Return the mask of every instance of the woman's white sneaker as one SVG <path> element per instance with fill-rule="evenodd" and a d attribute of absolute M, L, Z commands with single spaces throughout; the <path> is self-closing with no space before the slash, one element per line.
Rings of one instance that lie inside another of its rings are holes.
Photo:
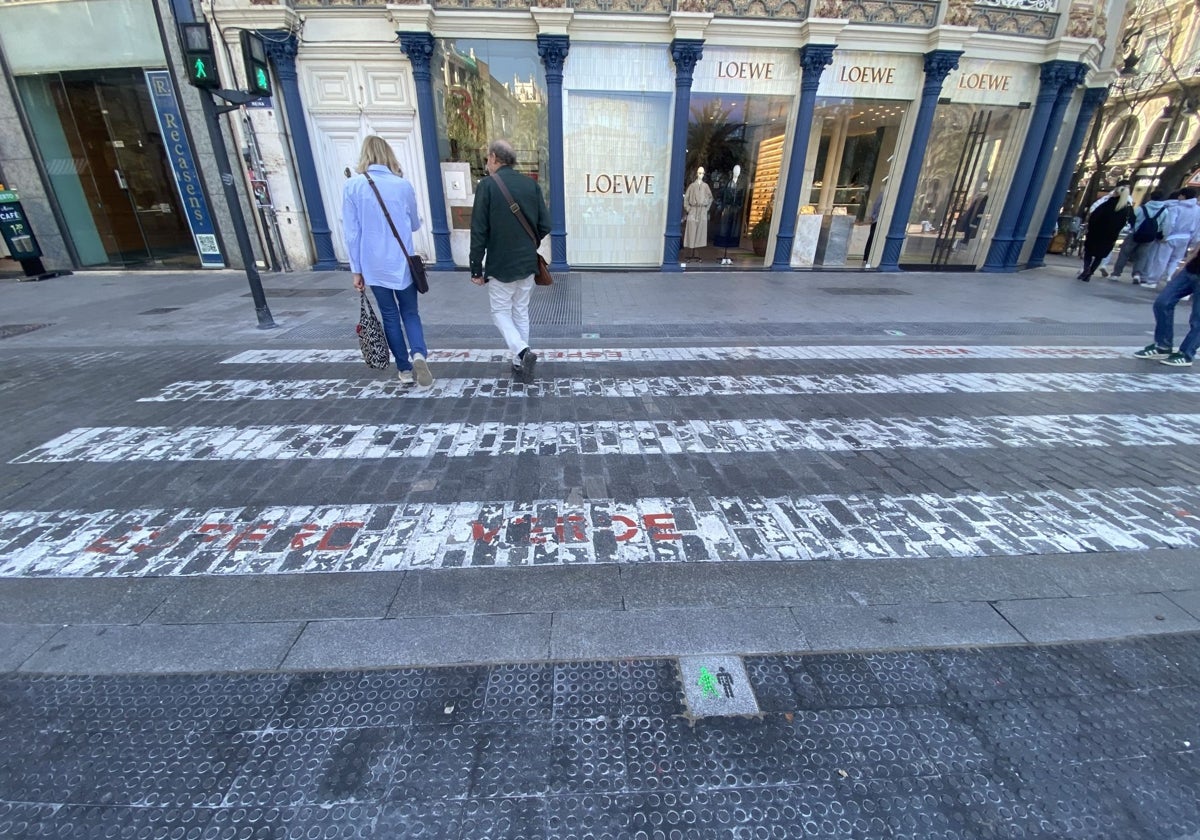
<path fill-rule="evenodd" d="M 415 353 L 412 359 L 414 376 L 417 384 L 421 387 L 430 387 L 433 382 L 433 378 L 423 354 Z"/>

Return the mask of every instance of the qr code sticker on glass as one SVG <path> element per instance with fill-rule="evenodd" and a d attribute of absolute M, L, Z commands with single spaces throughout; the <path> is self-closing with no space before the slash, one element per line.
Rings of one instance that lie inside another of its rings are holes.
<path fill-rule="evenodd" d="M 219 254 L 220 252 L 216 236 L 212 234 L 197 234 L 196 238 L 199 250 L 203 254 Z"/>

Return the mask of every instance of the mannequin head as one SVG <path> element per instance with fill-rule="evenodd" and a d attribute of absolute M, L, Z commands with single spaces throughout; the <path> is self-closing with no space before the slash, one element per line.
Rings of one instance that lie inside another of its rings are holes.
<path fill-rule="evenodd" d="M 699 181 L 703 180 L 704 175 L 705 171 L 703 167 L 698 167 L 696 173 L 696 178 L 695 180 Z"/>
<path fill-rule="evenodd" d="M 740 176 L 741 169 L 740 164 L 734 164 L 732 171 L 732 181 L 736 184 Z"/>

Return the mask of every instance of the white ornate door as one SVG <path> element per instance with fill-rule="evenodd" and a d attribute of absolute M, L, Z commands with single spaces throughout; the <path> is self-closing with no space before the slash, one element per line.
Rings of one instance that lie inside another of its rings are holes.
<path fill-rule="evenodd" d="M 409 66 L 405 59 L 346 58 L 346 52 L 378 52 L 361 46 L 350 49 L 323 45 L 305 54 L 299 68 L 306 101 L 306 110 L 320 185 L 337 257 L 345 263 L 347 255 L 342 228 L 342 195 L 347 169 L 353 175 L 363 138 L 372 133 L 387 139 L 395 151 L 405 176 L 415 187 L 422 226 L 414 235 L 415 249 L 429 260 L 434 256 L 433 239 L 429 229 L 429 203 L 415 105 L 415 91 Z M 340 54 L 338 59 L 321 58 L 321 53 L 333 50 Z"/>

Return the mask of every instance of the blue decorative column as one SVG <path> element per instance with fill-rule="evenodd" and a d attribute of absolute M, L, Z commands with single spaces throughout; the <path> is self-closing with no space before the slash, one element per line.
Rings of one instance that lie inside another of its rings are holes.
<path fill-rule="evenodd" d="M 680 272 L 679 257 L 682 230 L 681 225 L 684 187 L 686 142 L 690 111 L 690 94 L 695 66 L 702 56 L 703 39 L 676 39 L 672 41 L 670 47 L 676 70 L 675 105 L 672 132 L 672 147 L 669 177 L 669 190 L 665 239 L 663 272 Z"/>
<path fill-rule="evenodd" d="M 810 44 L 800 49 L 800 64 L 802 69 L 801 92 L 798 107 L 795 134 L 789 159 L 788 172 L 782 203 L 774 257 L 771 267 L 773 271 L 790 270 L 790 260 L 795 235 L 796 215 L 803 182 L 807 151 L 810 141 L 818 86 L 825 67 L 832 63 L 834 46 Z"/>
<path fill-rule="evenodd" d="M 940 97 L 944 81 L 948 74 L 956 68 L 963 51 L 935 50 L 924 55 L 924 69 L 925 77 L 919 109 L 901 179 L 897 190 L 883 252 L 878 267 L 879 271 L 900 271 L 899 262 L 906 234 L 908 221 L 925 153 L 929 140 L 937 102 Z"/>
<path fill-rule="evenodd" d="M 431 227 L 435 248 L 435 264 L 431 267 L 436 270 L 453 270 L 455 266 L 451 251 L 450 236 L 446 215 L 446 205 L 438 150 L 436 113 L 432 88 L 431 60 L 435 46 L 433 36 L 427 32 L 397 32 L 402 50 L 409 59 L 415 83 L 431 217 Z"/>
<path fill-rule="evenodd" d="M 1038 236 L 1026 265 L 1029 269 L 1043 266 L 1046 252 L 1057 227 L 1059 213 L 1074 171 L 1078 163 L 1078 157 L 1088 129 L 1096 111 L 1107 97 L 1108 88 L 1087 88 L 1084 93 L 1082 102 L 1075 126 L 1065 153 L 1061 169 L 1050 197 Z"/>
<path fill-rule="evenodd" d="M 1038 198 L 1041 193 L 1061 130 L 1064 116 L 1076 88 L 1086 78 L 1087 68 L 1081 63 L 1056 61 L 1047 63 L 1057 65 L 1052 71 L 1059 81 L 1058 92 L 1051 109 L 1045 133 L 1014 228 L 1014 234 L 1005 259 L 1005 268 L 1015 270 L 1035 211 Z"/>
<path fill-rule="evenodd" d="M 265 49 L 272 64 L 283 95 L 286 116 L 294 150 L 304 203 L 314 244 L 316 259 L 313 270 L 333 270 L 339 267 L 325 210 L 299 88 L 295 59 L 298 51 L 298 39 L 287 30 L 262 31 Z"/>
<path fill-rule="evenodd" d="M 996 228 L 982 272 L 1015 272 L 1016 257 L 1009 259 L 1013 249 L 1019 250 L 1024 240 L 1017 237 L 1017 222 L 1031 189 L 1036 187 L 1031 182 L 1064 79 L 1069 72 L 1074 73 L 1075 63 L 1055 60 L 1041 64 L 1040 88 L 1023 147 Z M 1027 216 L 1033 213 L 1029 209 Z"/>
<path fill-rule="evenodd" d="M 551 271 L 569 271 L 567 260 L 565 218 L 565 193 L 563 163 L 563 124 L 562 101 L 563 66 L 569 50 L 569 37 L 564 35 L 539 35 L 537 36 L 538 52 L 544 65 L 548 91 L 548 112 L 551 236 Z"/>

